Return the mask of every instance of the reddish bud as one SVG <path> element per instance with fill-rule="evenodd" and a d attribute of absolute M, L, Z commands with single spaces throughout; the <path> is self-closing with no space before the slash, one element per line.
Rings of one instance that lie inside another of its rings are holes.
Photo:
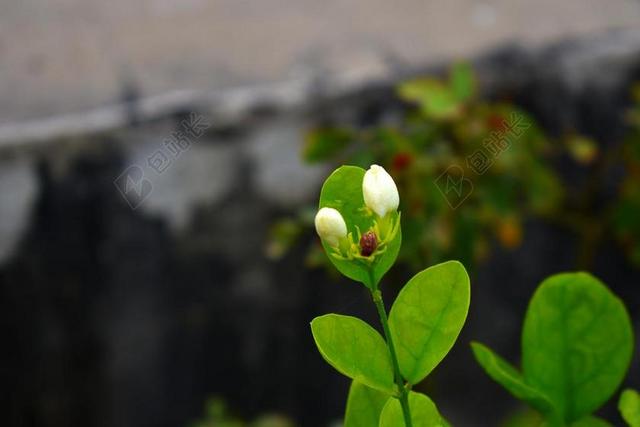
<path fill-rule="evenodd" d="M 361 255 L 367 257 L 374 253 L 374 252 L 377 247 L 377 239 L 375 234 L 373 231 L 369 231 L 362 235 L 360 241 Z"/>

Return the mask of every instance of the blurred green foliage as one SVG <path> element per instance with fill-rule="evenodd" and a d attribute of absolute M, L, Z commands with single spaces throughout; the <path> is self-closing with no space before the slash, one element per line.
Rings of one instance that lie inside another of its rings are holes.
<path fill-rule="evenodd" d="M 205 412 L 203 418 L 190 424 L 189 427 L 293 427 L 294 423 L 284 416 L 277 414 L 269 414 L 261 416 L 251 422 L 246 422 L 230 414 L 224 399 L 217 397 L 210 397 L 205 404 Z"/>
<path fill-rule="evenodd" d="M 622 146 L 621 153 L 625 170 L 624 178 L 619 189 L 619 198 L 614 207 L 612 215 L 612 223 L 616 234 L 621 242 L 629 257 L 635 265 L 640 265 L 640 84 L 636 84 L 632 91 L 634 104 L 628 113 L 626 118 L 630 128 Z"/>
<path fill-rule="evenodd" d="M 507 249 L 517 248 L 523 240 L 523 223 L 530 217 L 543 218 L 570 230 L 578 236 L 580 249 L 575 263 L 579 268 L 588 268 L 601 239 L 615 236 L 636 265 L 640 265 L 640 132 L 640 85 L 634 89 L 635 105 L 628 115 L 630 131 L 624 142 L 605 152 L 596 141 L 575 133 L 570 133 L 554 139 L 547 136 L 531 116 L 508 102 L 482 100 L 479 94 L 476 79 L 469 65 L 462 63 L 453 66 L 446 78 L 420 78 L 401 83 L 396 94 L 407 106 L 400 118 L 373 126 L 335 125 L 316 128 L 307 134 L 301 155 L 306 163 L 349 164 L 366 168 L 373 163 L 383 166 L 394 178 L 402 195 L 400 209 L 402 213 L 403 243 L 399 260 L 414 269 L 451 259 L 458 259 L 466 265 L 472 266 L 487 257 L 495 242 Z M 304 207 L 294 216 L 275 223 L 269 235 L 267 253 L 272 259 L 284 255 L 312 225 L 314 207 Z M 596 206 L 597 194 L 604 174 L 623 163 L 625 174 L 617 196 L 606 207 Z M 566 160 L 589 172 L 584 188 L 575 188 L 576 182 L 562 182 L 555 168 Z M 306 261 L 309 266 L 329 265 L 319 244 L 312 244 Z"/>

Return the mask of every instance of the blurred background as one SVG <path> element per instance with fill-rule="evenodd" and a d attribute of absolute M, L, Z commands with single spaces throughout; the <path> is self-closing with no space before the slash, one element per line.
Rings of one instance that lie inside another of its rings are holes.
<path fill-rule="evenodd" d="M 329 312 L 357 315 L 377 326 L 375 310 L 362 286 L 339 277 L 327 263 L 311 226 L 320 187 L 328 173 L 339 164 L 382 164 L 400 186 L 404 241 L 399 261 L 382 283 L 387 303 L 416 271 L 443 260 L 460 259 L 471 273 L 472 305 L 466 325 L 453 351 L 419 388 L 430 395 L 454 426 L 510 426 L 523 409 L 476 365 L 467 343 L 480 339 L 517 365 L 521 322 L 530 296 L 543 277 L 561 271 L 590 270 L 626 302 L 637 332 L 640 328 L 640 2 L 636 0 L 496 1 L 349 1 L 111 0 L 1 0 L 0 11 L 0 331 L 4 339 L 0 359 L 1 426 L 186 426 L 340 426 L 349 382 L 328 366 L 317 352 L 308 326 L 312 317 Z M 625 385 L 640 387 L 640 366 L 637 351 Z M 621 426 L 612 402 L 601 414 Z"/>

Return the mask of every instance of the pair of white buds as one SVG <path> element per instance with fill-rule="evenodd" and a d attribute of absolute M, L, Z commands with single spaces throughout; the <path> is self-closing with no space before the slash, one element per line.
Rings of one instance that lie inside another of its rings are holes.
<path fill-rule="evenodd" d="M 364 201 L 366 206 L 374 212 L 381 218 L 385 217 L 387 213 L 397 210 L 399 205 L 399 196 L 397 188 L 391 176 L 387 173 L 385 169 L 377 165 L 371 165 L 364 175 L 362 187 Z M 331 246 L 338 246 L 340 239 L 347 237 L 347 226 L 340 212 L 332 208 L 324 207 L 319 210 L 315 218 L 315 225 L 318 235 Z"/>

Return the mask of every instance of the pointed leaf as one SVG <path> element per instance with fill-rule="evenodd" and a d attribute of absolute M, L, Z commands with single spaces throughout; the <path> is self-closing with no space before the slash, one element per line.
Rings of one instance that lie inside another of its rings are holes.
<path fill-rule="evenodd" d="M 480 343 L 474 342 L 471 345 L 474 355 L 477 361 L 491 378 L 502 386 L 515 397 L 530 404 L 534 408 L 544 414 L 550 414 L 553 410 L 552 404 L 544 394 L 526 384 L 521 374 L 511 365 L 492 351 L 492 350 Z"/>
<path fill-rule="evenodd" d="M 562 418 L 567 422 L 576 421 L 594 411 L 610 398 L 625 376 L 631 357 L 633 340 L 630 319 L 622 302 L 597 279 L 586 273 L 565 273 L 552 276 L 545 280 L 536 291 L 530 303 L 525 319 L 522 338 L 523 356 L 523 373 L 525 380 L 530 386 L 543 392 L 554 404 Z"/>
<path fill-rule="evenodd" d="M 456 261 L 449 261 L 426 269 L 414 276 L 400 292 L 390 312 L 389 324 L 398 357 L 401 372 L 404 378 L 412 384 L 416 384 L 426 377 L 440 362 L 453 346 L 464 324 L 468 311 L 470 299 L 470 287 L 468 274 L 462 264 Z"/>
<path fill-rule="evenodd" d="M 385 342 L 378 332 L 362 320 L 354 317 L 335 314 L 329 314 L 315 318 L 311 323 L 312 333 L 317 346 L 323 358 L 339 372 L 372 388 L 391 394 L 395 391 L 392 366 L 389 353 Z"/>
<path fill-rule="evenodd" d="M 622 392 L 618 405 L 619 410 L 623 418 L 630 427 L 640 427 L 640 394 L 634 390 L 631 389 L 627 389 Z"/>
<path fill-rule="evenodd" d="M 448 425 L 441 417 L 435 405 L 430 398 L 423 394 L 411 391 L 408 398 L 413 427 L 444 427 Z M 380 416 L 379 427 L 405 427 L 402 409 L 399 400 L 395 398 L 390 398 L 384 407 Z"/>
<path fill-rule="evenodd" d="M 388 394 L 372 389 L 357 381 L 352 381 L 348 397 L 344 423 L 344 427 L 369 427 L 378 425 L 381 412 L 386 403 L 390 398 Z"/>

